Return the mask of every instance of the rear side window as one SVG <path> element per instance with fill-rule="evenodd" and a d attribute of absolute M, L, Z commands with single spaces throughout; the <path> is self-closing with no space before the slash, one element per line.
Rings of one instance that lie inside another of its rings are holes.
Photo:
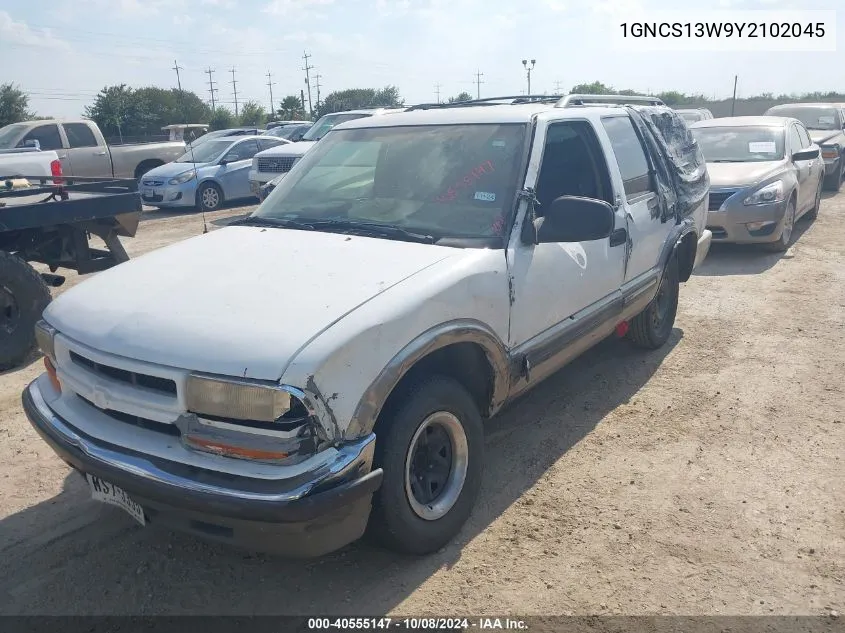
<path fill-rule="evenodd" d="M 650 167 L 644 149 L 629 117 L 624 116 L 602 118 L 602 123 L 610 139 L 613 150 L 621 172 L 626 196 L 630 198 L 651 191 Z"/>
<path fill-rule="evenodd" d="M 62 143 L 57 124 L 49 124 L 36 127 L 29 132 L 21 141 L 17 146 L 24 147 L 26 141 L 33 140 L 39 141 L 41 150 L 55 150 L 62 149 Z"/>
<path fill-rule="evenodd" d="M 251 139 L 238 144 L 230 152 L 239 155 L 241 160 L 254 157 L 254 156 L 260 149 L 257 140 Z"/>
<path fill-rule="evenodd" d="M 90 128 L 85 123 L 65 123 L 64 127 L 70 148 L 98 147 L 98 144 L 94 135 Z"/>
<path fill-rule="evenodd" d="M 272 147 L 276 147 L 283 142 L 281 140 L 273 139 L 269 139 L 263 138 L 258 140 L 259 146 L 261 151 L 268 149 Z"/>

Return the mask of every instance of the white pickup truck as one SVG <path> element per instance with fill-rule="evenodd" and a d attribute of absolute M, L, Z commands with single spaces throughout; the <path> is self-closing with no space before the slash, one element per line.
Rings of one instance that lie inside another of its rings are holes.
<path fill-rule="evenodd" d="M 471 513 L 482 479 L 485 419 L 598 342 L 615 333 L 648 350 L 662 346 L 672 333 L 680 287 L 708 252 L 711 235 L 705 228 L 709 181 L 702 155 L 684 122 L 670 110 L 649 98 L 571 96 L 558 102 L 547 98 L 505 98 L 469 104 L 420 106 L 388 117 L 363 118 L 337 126 L 303 158 L 254 213 L 235 225 L 152 252 L 100 274 L 64 293 L 46 309 L 37 330 L 48 371 L 26 387 L 22 403 L 32 425 L 61 458 L 87 478 L 93 498 L 122 507 L 139 523 L 168 526 L 201 536 L 295 556 L 321 555 L 363 536 L 366 529 L 384 546 L 418 555 L 438 550 L 458 532 Z"/>
<path fill-rule="evenodd" d="M 120 145 L 108 145 L 96 123 L 90 120 L 35 120 L 11 124 L 0 128 L 0 151 L 19 148 L 35 148 L 47 151 L 55 151 L 62 164 L 62 172 L 66 177 L 119 178 L 139 178 L 149 170 L 174 160 L 185 152 L 185 142 L 174 141 Z"/>
<path fill-rule="evenodd" d="M 53 151 L 41 151 L 35 147 L 9 150 L 0 150 L 0 180 L 23 176 L 49 178 L 54 175 L 60 175 L 60 163 L 57 153 Z M 58 161 L 58 165 L 53 164 Z"/>

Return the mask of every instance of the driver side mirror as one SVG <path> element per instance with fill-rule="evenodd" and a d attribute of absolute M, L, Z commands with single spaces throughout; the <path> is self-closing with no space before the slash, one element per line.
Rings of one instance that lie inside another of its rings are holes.
<path fill-rule="evenodd" d="M 221 165 L 227 165 L 227 164 L 239 161 L 241 159 L 240 155 L 236 154 L 229 154 L 221 161 Z"/>
<path fill-rule="evenodd" d="M 820 152 L 818 148 L 814 149 L 811 149 L 799 151 L 792 154 L 792 160 L 796 162 L 799 161 L 810 160 L 814 159 L 818 157 Z"/>
<path fill-rule="evenodd" d="M 591 241 L 607 238 L 613 231 L 615 223 L 614 211 L 611 205 L 606 202 L 596 199 L 572 196 L 561 196 L 553 201 L 540 218 L 535 219 L 533 223 L 533 239 L 529 239 L 527 243 L 557 243 Z"/>

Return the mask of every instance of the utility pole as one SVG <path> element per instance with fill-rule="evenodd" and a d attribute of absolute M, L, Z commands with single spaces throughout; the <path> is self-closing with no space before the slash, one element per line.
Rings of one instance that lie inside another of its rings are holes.
<path fill-rule="evenodd" d="M 232 68 L 230 71 L 232 75 L 232 81 L 230 82 L 233 86 L 235 112 L 236 119 L 239 115 L 238 106 L 237 83 L 235 77 L 236 69 Z"/>
<path fill-rule="evenodd" d="M 216 105 L 215 98 L 215 93 L 217 90 L 214 86 L 215 82 L 213 81 L 212 76 L 215 71 L 214 69 L 208 68 L 205 72 L 209 78 L 208 82 L 209 86 L 209 91 L 211 99 L 212 114 L 215 110 Z"/>
<path fill-rule="evenodd" d="M 309 113 L 313 119 L 313 112 L 312 97 L 310 79 L 310 72 L 314 67 L 309 65 L 309 61 L 308 61 L 311 56 L 304 51 L 303 58 L 305 62 L 303 69 L 306 73 L 305 82 L 307 87 L 308 95 L 308 103 Z"/>
<path fill-rule="evenodd" d="M 530 59 L 530 66 L 527 59 L 523 59 L 522 63 L 527 73 L 527 95 L 531 95 L 531 73 L 535 65 L 536 61 L 535 59 Z"/>
<path fill-rule="evenodd" d="M 735 75 L 734 85 L 733 92 L 731 107 L 731 117 L 735 116 L 734 115 L 736 98 L 738 75 Z"/>
<path fill-rule="evenodd" d="M 440 94 L 441 84 L 439 83 L 434 84 L 436 96 L 437 103 L 440 103 Z"/>
<path fill-rule="evenodd" d="M 476 83 L 477 91 L 477 99 L 480 99 L 480 87 L 481 83 L 485 83 L 481 80 L 482 75 L 484 74 L 477 70 L 476 75 L 475 73 L 476 78 L 475 83 Z"/>
<path fill-rule="evenodd" d="M 174 60 L 174 65 L 173 70 L 175 70 L 177 78 L 177 84 L 178 88 L 183 112 L 183 116 L 185 120 L 184 123 L 188 123 L 187 118 L 187 114 L 185 110 L 184 95 L 181 85 L 180 72 L 183 68 L 178 66 L 177 60 Z"/>
<path fill-rule="evenodd" d="M 270 118 L 273 118 L 274 109 L 273 92 L 272 88 L 274 84 L 272 81 L 272 76 L 269 70 L 267 74 L 268 80 L 268 84 L 270 95 Z"/>
<path fill-rule="evenodd" d="M 561 88 L 562 82 L 558 80 L 559 81 L 555 81 L 555 94 L 561 94 Z"/>
<path fill-rule="evenodd" d="M 316 100 L 317 107 L 319 111 L 321 100 L 321 93 L 320 91 L 321 87 L 320 80 L 323 76 L 317 73 L 315 76 Z"/>

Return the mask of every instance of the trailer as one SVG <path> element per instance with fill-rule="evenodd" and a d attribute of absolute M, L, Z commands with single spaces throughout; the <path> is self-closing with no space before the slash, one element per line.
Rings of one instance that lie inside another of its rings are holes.
<path fill-rule="evenodd" d="M 119 237 L 134 237 L 139 223 L 142 204 L 135 179 L 89 178 L 74 177 L 70 181 L 54 175 L 54 180 L 39 175 L 18 177 L 14 180 L 0 181 L 0 371 L 16 366 L 29 356 L 35 345 L 34 326 L 51 299 L 50 287 L 60 287 L 66 278 L 56 272 L 60 269 L 74 270 L 81 274 L 101 271 L 128 260 L 128 256 Z M 94 235 L 101 240 L 106 248 L 94 247 L 90 240 Z M 31 263 L 46 265 L 50 272 L 38 272 Z"/>

